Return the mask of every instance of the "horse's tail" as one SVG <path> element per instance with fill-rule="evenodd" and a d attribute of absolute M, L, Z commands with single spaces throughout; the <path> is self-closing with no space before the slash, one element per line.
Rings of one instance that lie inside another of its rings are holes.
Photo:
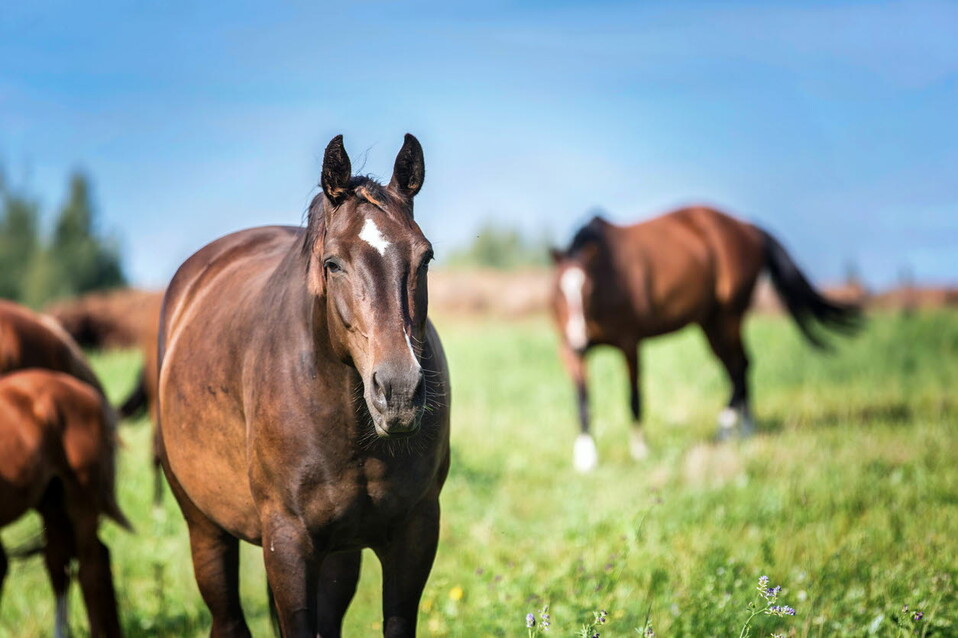
<path fill-rule="evenodd" d="M 100 466 L 99 503 L 102 514 L 111 519 L 128 531 L 133 531 L 133 527 L 120 508 L 116 496 L 116 454 L 119 443 L 118 434 L 118 417 L 116 411 L 104 397 L 102 403 L 105 429 L 104 434 L 105 453 Z"/>
<path fill-rule="evenodd" d="M 795 263 L 782 245 L 769 233 L 760 229 L 763 239 L 765 265 L 770 275 L 774 288 L 803 334 L 811 344 L 822 349 L 829 349 L 829 343 L 812 329 L 815 324 L 847 334 L 853 334 L 860 328 L 862 319 L 861 309 L 856 305 L 837 302 L 828 299 L 815 289 Z"/>
<path fill-rule="evenodd" d="M 145 411 L 147 407 L 145 369 L 141 369 L 137 378 L 137 383 L 133 389 L 118 409 L 119 415 L 121 419 L 127 419 L 136 417 Z"/>

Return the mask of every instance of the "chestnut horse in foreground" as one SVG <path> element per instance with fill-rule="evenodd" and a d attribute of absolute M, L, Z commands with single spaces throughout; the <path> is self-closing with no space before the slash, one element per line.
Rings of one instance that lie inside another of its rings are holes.
<path fill-rule="evenodd" d="M 434 559 L 439 534 L 439 494 L 449 468 L 449 379 L 439 337 L 427 318 L 427 266 L 433 250 L 413 217 L 413 199 L 423 184 L 424 164 L 420 142 L 408 134 L 387 187 L 364 177 L 354 177 L 340 135 L 325 150 L 320 192 L 310 206 L 306 228 L 262 227 L 231 234 L 204 247 L 181 266 L 167 290 L 160 329 L 160 453 L 168 481 L 188 524 L 196 581 L 212 616 L 212 636 L 249 636 L 239 596 L 239 539 L 262 546 L 266 572 L 284 637 L 340 636 L 343 615 L 356 590 L 362 548 L 372 548 L 382 564 L 384 636 L 415 636 L 419 601 Z"/>
<path fill-rule="evenodd" d="M 648 452 L 640 427 L 641 411 L 638 347 L 643 339 L 675 331 L 693 322 L 701 326 L 715 355 L 720 359 L 732 383 L 732 393 L 727 408 L 720 413 L 718 439 L 727 438 L 738 427 L 742 436 L 753 431 L 747 379 L 748 359 L 742 339 L 742 325 L 758 276 L 767 269 L 775 289 L 802 332 L 812 344 L 823 349 L 828 346 L 815 331 L 815 324 L 845 332 L 852 332 L 860 323 L 859 308 L 830 301 L 817 292 L 775 237 L 757 227 L 706 207 L 685 208 L 633 226 L 617 226 L 597 217 L 579 230 L 566 251 L 552 251 L 556 267 L 552 298 L 553 313 L 561 334 L 561 356 L 577 388 L 581 432 L 575 443 L 574 462 L 579 471 L 590 471 L 597 463 L 596 445 L 589 431 L 589 413 L 584 356 L 594 345 L 610 345 L 622 350 L 628 369 L 631 413 L 634 419 L 630 449 L 634 458 L 642 459 Z"/>
<path fill-rule="evenodd" d="M 68 636 L 67 595 L 71 562 L 75 557 L 79 563 L 77 573 L 88 614 L 91 637 L 121 636 L 108 549 L 98 538 L 99 517 L 104 514 L 129 530 L 129 525 L 115 499 L 116 420 L 112 409 L 97 389 L 64 373 L 34 368 L 15 372 L 0 378 L 0 527 L 10 524 L 32 508 L 42 515 L 46 540 L 43 551 L 56 599 L 56 637 Z M 7 570 L 7 559 L 0 545 L 0 588 Z"/>

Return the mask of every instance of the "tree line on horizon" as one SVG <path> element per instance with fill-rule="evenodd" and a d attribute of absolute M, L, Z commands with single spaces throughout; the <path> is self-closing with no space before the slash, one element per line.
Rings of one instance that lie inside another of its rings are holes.
<path fill-rule="evenodd" d="M 118 243 L 114 238 L 104 235 L 98 227 L 96 210 L 92 198 L 90 179 L 81 171 L 75 171 L 69 178 L 66 196 L 56 213 L 51 232 L 44 232 L 41 222 L 41 209 L 38 199 L 24 189 L 10 186 L 0 171 L 0 297 L 19 302 L 34 308 L 40 308 L 53 301 L 94 291 L 124 286 L 127 281 L 121 262 Z"/>

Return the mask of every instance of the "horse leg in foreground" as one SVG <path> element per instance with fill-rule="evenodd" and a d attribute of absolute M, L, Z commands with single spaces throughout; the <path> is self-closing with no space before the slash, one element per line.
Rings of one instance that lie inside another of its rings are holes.
<path fill-rule="evenodd" d="M 114 489 L 116 420 L 111 408 L 97 389 L 66 374 L 38 369 L 29 369 L 0 378 L 0 486 L 0 525 L 17 520 L 27 509 L 35 508 L 43 519 L 45 532 L 44 559 L 56 598 L 56 622 L 54 634 L 59 638 L 68 635 L 67 594 L 71 562 L 76 558 L 78 565 L 77 574 L 87 611 L 91 636 L 108 638 L 121 635 L 108 549 L 98 538 L 99 519 L 103 514 L 129 529 L 129 525 L 115 501 Z M 5 561 L 0 561 L 0 586 L 5 566 Z"/>
<path fill-rule="evenodd" d="M 360 575 L 361 551 L 349 551 L 327 555 L 320 564 L 316 587 L 317 628 L 319 636 L 340 636 L 342 629 L 342 620 L 350 603 L 355 595 Z"/>
<path fill-rule="evenodd" d="M 387 545 L 374 548 L 382 565 L 384 585 L 383 596 L 384 637 L 389 638 L 415 635 L 419 601 L 433 563 L 438 543 L 439 525 L 439 509 L 438 498 L 423 503 L 396 535 Z"/>
<path fill-rule="evenodd" d="M 421 147 L 413 136 L 407 135 L 388 186 L 353 175 L 340 135 L 331 141 L 324 156 L 320 194 L 311 203 L 307 228 L 269 227 L 240 231 L 207 245 L 181 266 L 168 288 L 160 330 L 159 451 L 166 476 L 188 524 L 197 585 L 213 617 L 213 636 L 249 636 L 239 599 L 238 540 L 260 544 L 280 631 L 285 637 L 339 637 L 344 614 L 356 590 L 362 548 L 373 548 L 383 565 L 383 626 L 386 637 L 414 637 L 419 600 L 435 555 L 439 526 L 439 494 L 449 468 L 449 377 L 439 337 L 427 317 L 427 266 L 433 250 L 412 216 L 413 202 L 425 176 Z"/>

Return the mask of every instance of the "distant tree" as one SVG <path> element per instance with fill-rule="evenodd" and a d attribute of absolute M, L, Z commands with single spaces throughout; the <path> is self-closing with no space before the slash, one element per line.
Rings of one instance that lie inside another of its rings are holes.
<path fill-rule="evenodd" d="M 52 234 L 47 241 L 41 236 L 39 226 L 39 207 L 36 201 L 22 192 L 16 191 L 6 184 L 0 170 L 0 295 L 39 308 L 53 299 L 125 285 L 126 281 L 122 269 L 116 242 L 98 233 L 96 214 L 91 198 L 89 181 L 81 172 L 71 176 L 67 197 L 57 216 Z"/>
<path fill-rule="evenodd" d="M 126 283 L 120 263 L 118 249 L 113 242 L 98 236 L 95 221 L 95 212 L 91 199 L 88 179 L 81 173 L 76 173 L 71 177 L 67 199 L 59 213 L 51 243 L 51 258 L 58 264 L 59 276 L 63 278 L 64 286 L 71 294 L 80 294 L 94 290 L 121 286 Z"/>
<path fill-rule="evenodd" d="M 547 263 L 549 243 L 544 235 L 536 239 L 530 239 L 514 228 L 502 226 L 488 220 L 481 227 L 471 243 L 453 252 L 446 261 L 450 266 L 492 268 L 506 270 L 520 267 L 541 266 Z"/>
<path fill-rule="evenodd" d="M 18 300 L 22 298 L 24 281 L 31 261 L 39 245 L 38 228 L 38 207 L 37 202 L 20 193 L 7 189 L 0 176 L 0 297 Z"/>

